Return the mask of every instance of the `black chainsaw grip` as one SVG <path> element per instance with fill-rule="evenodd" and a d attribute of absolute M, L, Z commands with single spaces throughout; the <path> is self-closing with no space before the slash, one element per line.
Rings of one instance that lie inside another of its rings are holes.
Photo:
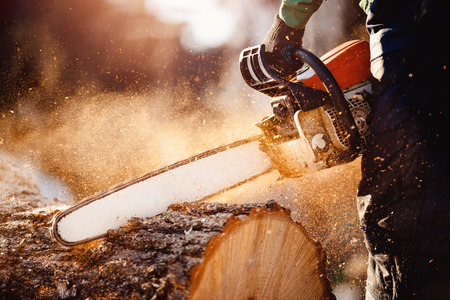
<path fill-rule="evenodd" d="M 299 47 L 294 50 L 294 54 L 299 60 L 299 67 L 306 64 L 313 69 L 321 81 L 330 96 L 331 103 L 337 111 L 341 122 L 348 137 L 348 148 L 342 153 L 338 154 L 337 160 L 346 161 L 352 161 L 357 154 L 360 146 L 360 135 L 347 102 L 334 76 L 322 60 L 312 53 L 302 47 Z M 287 80 L 275 72 L 268 66 L 264 57 L 264 45 L 261 45 L 261 60 L 266 70 L 275 81 L 287 86 L 292 90 L 298 85 L 302 85 L 304 87 L 303 83 L 298 83 Z"/>

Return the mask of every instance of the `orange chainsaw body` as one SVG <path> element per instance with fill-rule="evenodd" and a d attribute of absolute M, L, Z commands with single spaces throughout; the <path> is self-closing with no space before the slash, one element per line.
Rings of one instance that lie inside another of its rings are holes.
<path fill-rule="evenodd" d="M 371 77 L 370 68 L 370 53 L 369 42 L 362 40 L 353 40 L 342 44 L 323 55 L 320 58 L 334 76 L 340 87 L 343 90 L 358 83 L 365 81 Z M 300 81 L 306 85 L 313 88 L 325 91 L 325 88 L 318 76 L 315 74 L 311 77 Z"/>

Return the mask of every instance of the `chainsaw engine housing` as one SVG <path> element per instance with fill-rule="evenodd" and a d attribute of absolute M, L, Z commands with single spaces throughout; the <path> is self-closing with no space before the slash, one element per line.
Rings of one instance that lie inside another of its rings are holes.
<path fill-rule="evenodd" d="M 262 130 L 261 149 L 267 153 L 283 177 L 295 177 L 352 161 L 362 152 L 366 144 L 366 136 L 368 131 L 367 120 L 370 113 L 369 99 L 372 91 L 370 81 L 369 52 L 367 41 L 352 41 L 335 48 L 320 59 L 302 48 L 302 55 L 308 56 L 305 60 L 308 64 L 299 70 L 295 76 L 289 80 L 281 78 L 270 69 L 265 62 L 263 45 L 245 49 L 241 54 L 241 71 L 245 81 L 253 88 L 271 97 L 273 113 L 256 125 Z"/>

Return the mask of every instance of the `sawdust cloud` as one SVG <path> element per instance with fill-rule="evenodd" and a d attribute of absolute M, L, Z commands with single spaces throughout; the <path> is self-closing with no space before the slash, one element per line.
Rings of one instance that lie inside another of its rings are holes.
<path fill-rule="evenodd" d="M 25 16 L 32 16 L 29 21 L 11 22 L 11 67 L 5 81 L 10 89 L 1 99 L 11 109 L 2 111 L 0 140 L 2 148 L 31 157 L 46 171 L 58 176 L 73 188 L 78 199 L 132 177 L 214 146 L 220 145 L 259 132 L 253 125 L 263 116 L 257 108 L 264 106 L 269 109 L 268 100 L 253 99 L 255 91 L 249 96 L 242 93 L 243 83 L 236 60 L 243 46 L 234 45 L 227 49 L 217 49 L 210 53 L 192 55 L 181 50 L 178 42 L 180 27 L 160 23 L 152 16 L 137 14 L 135 18 L 113 10 L 104 3 L 93 5 L 84 0 L 64 2 L 41 0 L 30 6 L 19 7 Z M 312 19 L 305 37 L 304 45 L 319 54 L 349 38 L 344 32 L 354 25 L 341 16 L 349 12 L 349 5 L 340 0 L 333 3 L 326 3 Z M 267 29 L 256 26 L 258 17 L 271 15 L 264 26 L 268 27 L 279 2 L 271 1 L 259 5 L 258 16 L 237 14 L 260 35 L 239 32 L 245 37 L 237 35 L 237 39 L 246 46 L 261 42 L 262 35 Z M 328 20 L 343 19 L 333 24 L 323 24 L 324 15 L 334 16 Z M 325 30 L 324 26 L 332 32 L 316 36 Z M 358 30 L 352 29 L 351 35 L 355 36 Z M 139 88 L 150 86 L 143 93 Z M 89 38 L 79 39 L 87 33 Z M 52 12 L 61 18 L 53 18 Z"/>
<path fill-rule="evenodd" d="M 115 6 L 108 2 L 39 0 L 20 3 L 2 3 L 0 32 L 4 42 L 0 50 L 2 83 L 0 87 L 0 148 L 29 158 L 46 171 L 66 181 L 74 191 L 77 200 L 128 179 L 201 151 L 244 137 L 256 131 L 253 125 L 259 117 L 254 118 L 251 96 L 243 95 L 240 90 L 245 84 L 240 76 L 237 60 L 241 49 L 224 47 L 200 53 L 194 53 L 182 48 L 180 43 L 181 25 L 163 23 L 154 15 L 144 14 L 140 6 L 142 2 L 136 1 L 126 9 L 122 6 Z"/>
<path fill-rule="evenodd" d="M 16 109 L 2 115 L 1 129 L 2 135 L 2 147 L 10 151 L 30 158 L 45 170 L 66 182 L 73 190 L 78 200 L 131 178 L 206 150 L 257 133 L 256 129 L 246 116 L 238 115 L 228 116 L 214 108 L 191 105 L 185 106 L 192 96 L 184 91 L 175 91 L 171 90 L 142 94 L 100 93 L 93 95 L 74 96 L 67 99 L 49 114 L 43 114 L 32 107 L 30 102 L 24 101 Z"/>

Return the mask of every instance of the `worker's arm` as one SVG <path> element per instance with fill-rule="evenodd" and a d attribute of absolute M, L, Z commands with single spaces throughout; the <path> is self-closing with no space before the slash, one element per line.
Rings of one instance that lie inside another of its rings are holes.
<path fill-rule="evenodd" d="M 283 0 L 279 12 L 276 16 L 272 26 L 264 40 L 266 55 L 268 61 L 272 68 L 283 75 L 292 75 L 298 69 L 299 64 L 292 55 L 292 50 L 297 46 L 301 46 L 304 33 L 304 29 L 309 19 L 312 15 L 322 4 L 322 0 Z"/>
<path fill-rule="evenodd" d="M 323 1 L 321 0 L 283 0 L 280 8 L 279 13 L 280 19 L 284 21 L 287 26 L 297 29 L 303 29 L 314 12 L 318 10 Z"/>
<path fill-rule="evenodd" d="M 362 0 L 359 2 L 359 6 L 363 9 L 366 14 L 368 14 L 369 10 L 370 10 L 370 6 L 373 4 L 371 3 L 375 0 Z"/>

